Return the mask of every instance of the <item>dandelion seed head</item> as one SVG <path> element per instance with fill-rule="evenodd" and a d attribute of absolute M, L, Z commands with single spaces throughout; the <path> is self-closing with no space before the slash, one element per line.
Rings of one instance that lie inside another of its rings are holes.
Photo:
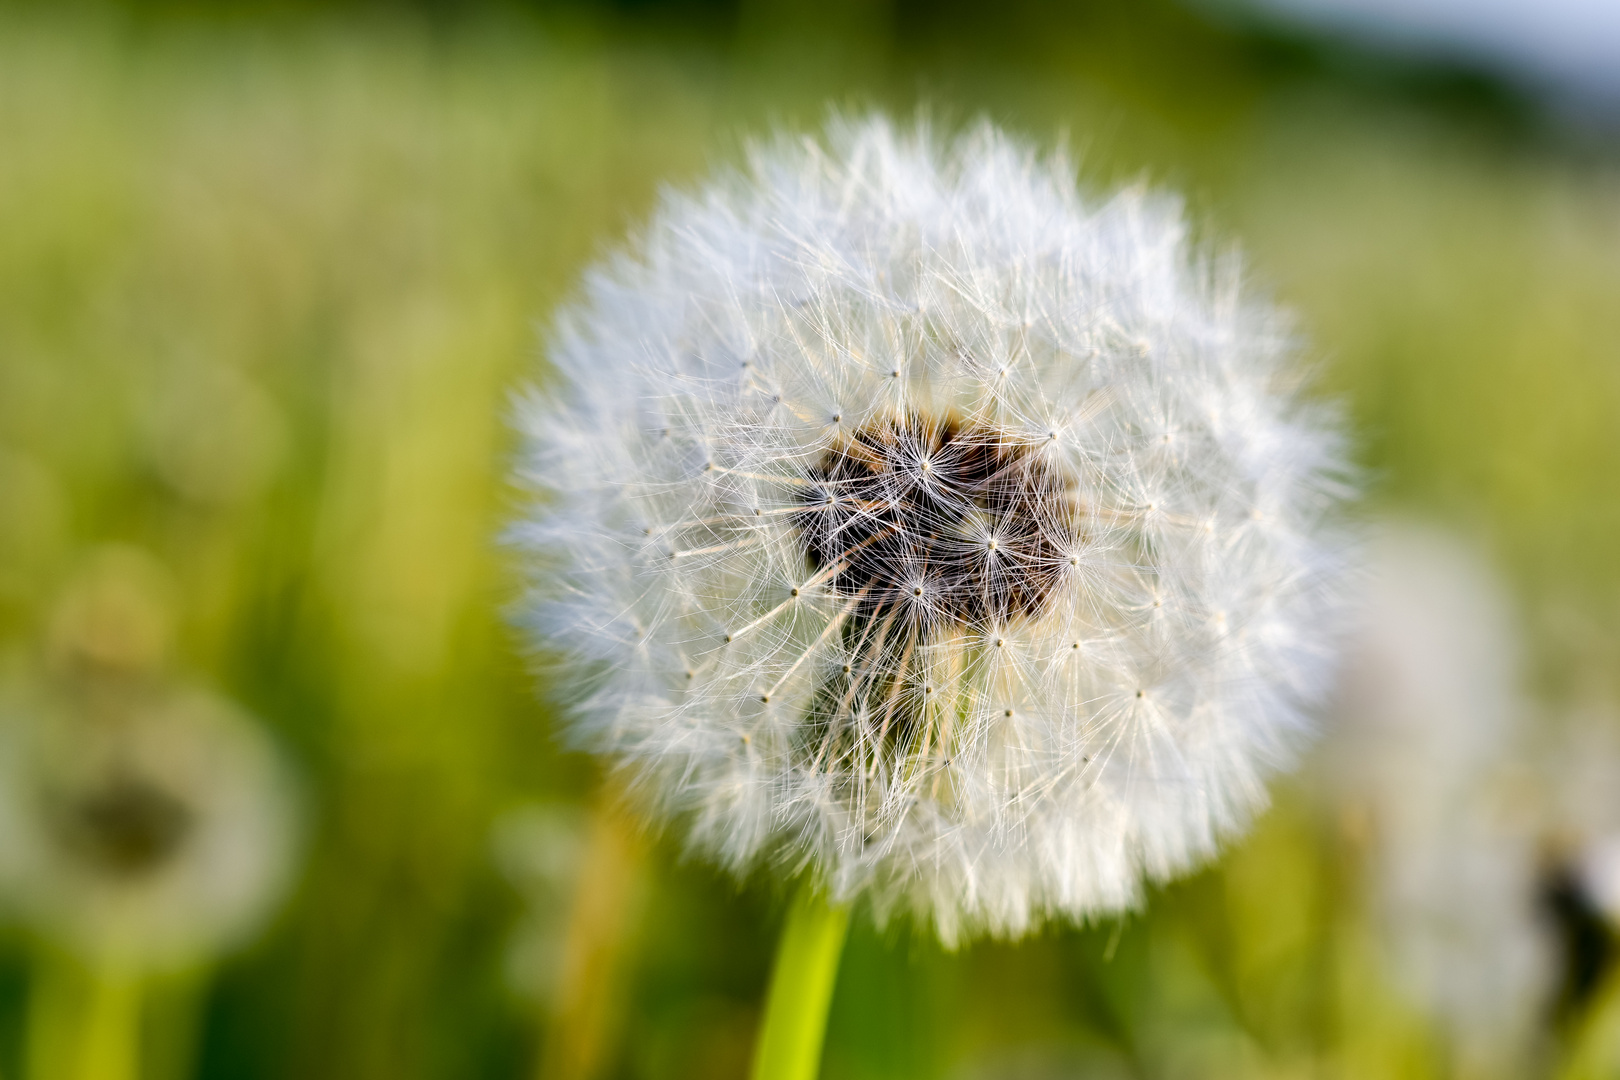
<path fill-rule="evenodd" d="M 280 894 L 290 869 L 294 835 L 292 796 L 283 765 L 262 734 L 227 702 L 197 689 L 173 688 L 149 692 L 115 718 L 82 712 L 83 702 L 35 690 L 13 691 L 0 716 L 0 885 L 23 916 L 86 957 L 133 972 L 165 970 L 211 957 L 255 930 Z"/>
<path fill-rule="evenodd" d="M 875 119 L 834 124 L 824 142 L 782 139 L 755 147 L 745 168 L 666 200 L 630 250 L 594 270 L 579 301 L 560 314 L 550 354 L 568 389 L 525 406 L 526 478 L 542 496 L 516 534 L 529 553 L 535 590 L 525 612 L 538 641 L 569 652 L 575 737 L 615 758 L 652 814 L 681 824 L 693 847 L 740 872 L 765 862 L 810 869 L 836 897 L 868 896 L 878 917 L 909 908 L 953 942 L 965 933 L 1022 934 L 1052 916 L 1081 918 L 1136 903 L 1143 878 L 1164 878 L 1204 860 L 1264 802 L 1264 775 L 1287 759 L 1333 666 L 1342 547 L 1330 522 L 1347 492 L 1336 424 L 1288 390 L 1289 336 L 1273 311 L 1238 299 L 1238 267 L 1194 252 L 1176 201 L 1134 188 L 1100 201 L 1082 196 L 1062 158 L 1043 158 L 987 125 L 949 143 Z M 658 557 L 630 528 L 647 521 L 677 560 Z"/>
<path fill-rule="evenodd" d="M 142 549 L 114 544 L 93 550 L 54 607 L 39 669 L 22 665 L 0 681 L 0 894 L 15 913 L 96 965 L 131 976 L 199 962 L 240 939 L 262 922 L 288 876 L 296 832 L 294 800 L 287 771 L 269 739 L 226 700 L 174 680 L 167 671 L 168 631 L 175 621 L 175 591 L 163 565 Z"/>
<path fill-rule="evenodd" d="M 1368 531 L 1365 589 L 1332 727 L 1318 757 L 1324 782 L 1311 786 L 1358 830 L 1378 954 L 1409 999 L 1435 1017 L 1452 1041 L 1451 1052 L 1474 1074 L 1526 1072 L 1556 968 L 1544 897 L 1546 852 L 1537 831 L 1546 810 L 1527 797 L 1524 761 L 1549 732 L 1531 730 L 1530 713 L 1517 679 L 1523 647 L 1508 592 L 1490 564 L 1468 539 L 1432 525 L 1385 521 Z M 1559 784 L 1570 787 L 1572 770 L 1559 769 Z"/>

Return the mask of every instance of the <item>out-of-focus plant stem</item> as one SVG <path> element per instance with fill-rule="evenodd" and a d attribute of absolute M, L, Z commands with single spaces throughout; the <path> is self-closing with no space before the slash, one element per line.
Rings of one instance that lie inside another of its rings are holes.
<path fill-rule="evenodd" d="M 66 955 L 50 950 L 42 950 L 36 961 L 30 994 L 26 1055 L 26 1080 L 136 1080 L 140 1074 L 143 985 L 137 974 L 120 965 L 104 963 L 88 969 Z"/>
<path fill-rule="evenodd" d="M 73 1080 L 135 1080 L 139 1076 L 141 996 L 141 986 L 137 977 L 126 971 L 105 967 L 94 973 L 88 994 Z"/>
<path fill-rule="evenodd" d="M 641 844 L 632 824 L 605 799 L 593 813 L 563 950 L 555 998 L 548 1018 L 547 1035 L 538 1073 L 540 1080 L 585 1080 L 600 1071 L 620 1015 L 621 963 L 636 920 Z"/>
<path fill-rule="evenodd" d="M 791 906 L 778 951 L 753 1063 L 753 1080 L 814 1080 L 818 1073 L 828 1011 L 849 922 L 849 906 L 829 904 L 824 896 L 806 884 Z"/>

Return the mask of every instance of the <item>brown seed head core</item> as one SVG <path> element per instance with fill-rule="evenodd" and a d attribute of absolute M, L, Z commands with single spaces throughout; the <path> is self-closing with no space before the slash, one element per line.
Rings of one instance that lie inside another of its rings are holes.
<path fill-rule="evenodd" d="M 806 556 L 835 593 L 858 600 L 853 614 L 856 624 L 879 622 L 922 632 L 953 624 L 973 628 L 1042 613 L 1061 579 L 1076 533 L 1074 503 L 1067 483 L 1038 453 L 1035 441 L 989 426 L 910 414 L 864 426 L 842 443 L 826 451 L 810 470 L 796 522 Z"/>
<path fill-rule="evenodd" d="M 63 799 L 56 808 L 56 824 L 64 842 L 104 872 L 116 877 L 139 877 L 160 867 L 178 850 L 195 824 L 192 810 L 166 791 L 133 775 L 116 773 L 106 778 L 104 785 Z"/>

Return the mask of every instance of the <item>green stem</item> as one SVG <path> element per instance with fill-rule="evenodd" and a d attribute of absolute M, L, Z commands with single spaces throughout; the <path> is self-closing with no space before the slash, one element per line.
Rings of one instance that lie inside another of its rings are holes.
<path fill-rule="evenodd" d="M 824 897 L 806 885 L 793 903 L 779 946 L 754 1059 L 752 1080 L 814 1080 L 818 1073 L 828 1011 L 849 920 L 849 905 L 829 905 Z"/>
<path fill-rule="evenodd" d="M 119 970 L 103 970 L 95 973 L 90 989 L 74 1080 L 137 1080 L 139 1071 L 141 997 L 139 981 L 132 973 Z"/>
<path fill-rule="evenodd" d="M 86 965 L 72 955 L 47 947 L 40 948 L 31 980 L 25 1069 L 28 1080 L 137 1080 L 140 1068 L 143 985 L 138 975 L 123 964 Z"/>

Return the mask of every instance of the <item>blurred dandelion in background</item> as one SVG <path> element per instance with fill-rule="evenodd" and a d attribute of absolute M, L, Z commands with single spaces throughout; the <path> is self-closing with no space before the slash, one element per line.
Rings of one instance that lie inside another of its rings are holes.
<path fill-rule="evenodd" d="M 1547 1049 L 1538 1043 L 1556 972 L 1554 942 L 1540 907 L 1540 835 L 1543 818 L 1535 800 L 1528 703 L 1519 683 L 1523 649 L 1512 603 L 1488 562 L 1468 541 L 1438 527 L 1397 522 L 1380 525 L 1369 543 L 1368 583 L 1332 739 L 1322 748 L 1347 827 L 1361 845 L 1383 960 L 1407 995 L 1436 1018 L 1449 1040 L 1458 1076 L 1523 1076 Z"/>
<path fill-rule="evenodd" d="M 30 1067 L 40 1075 L 123 1076 L 139 1061 L 140 985 L 151 977 L 200 968 L 257 931 L 280 898 L 291 872 L 297 823 L 289 771 L 268 737 L 231 702 L 173 676 L 169 669 L 173 591 L 161 566 L 139 549 L 112 546 L 91 553 L 54 612 L 40 675 L 7 688 L 0 742 L 0 891 L 6 906 L 57 948 L 77 956 L 88 979 L 78 993 L 43 978 L 32 1005 Z"/>

